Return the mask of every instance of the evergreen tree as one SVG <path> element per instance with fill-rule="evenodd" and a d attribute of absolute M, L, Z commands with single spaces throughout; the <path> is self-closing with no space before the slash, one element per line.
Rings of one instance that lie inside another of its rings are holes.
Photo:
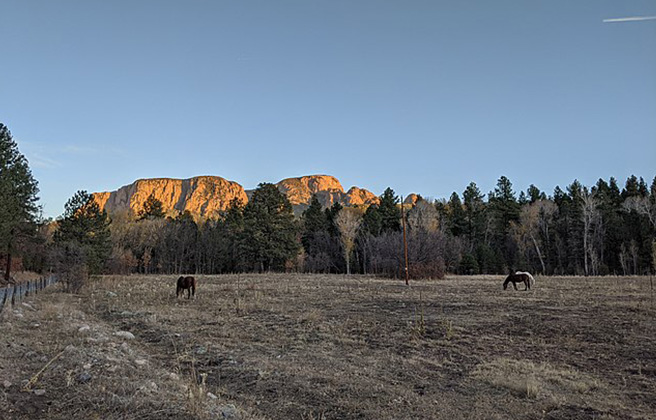
<path fill-rule="evenodd" d="M 446 206 L 447 227 L 450 233 L 454 236 L 460 236 L 466 233 L 467 229 L 467 225 L 466 214 L 459 196 L 456 192 L 453 192 Z"/>
<path fill-rule="evenodd" d="M 498 250 L 497 267 L 506 265 L 510 266 L 514 265 L 516 254 L 513 244 L 514 242 L 509 234 L 511 222 L 519 222 L 520 206 L 512 189 L 512 184 L 508 178 L 501 176 L 498 181 L 495 190 L 489 195 L 489 208 L 493 223 L 492 242 L 496 251 Z"/>
<path fill-rule="evenodd" d="M 138 212 L 139 220 L 163 218 L 165 214 L 163 210 L 162 202 L 156 198 L 153 191 L 148 197 L 144 203 L 142 209 Z"/>
<path fill-rule="evenodd" d="M 38 185 L 31 172 L 26 159 L 19 151 L 17 145 L 14 141 L 10 132 L 4 124 L 0 123 L 0 250 L 6 257 L 6 265 L 4 275 L 5 281 L 10 281 L 10 275 L 12 259 L 16 244 L 21 238 L 33 236 L 36 232 L 36 223 L 38 210 L 37 201 Z"/>
<path fill-rule="evenodd" d="M 466 232 L 470 242 L 472 249 L 476 247 L 476 244 L 484 240 L 485 228 L 485 207 L 484 196 L 474 182 L 471 182 L 463 193 L 463 201 L 465 213 Z"/>
<path fill-rule="evenodd" d="M 292 207 L 286 196 L 280 192 L 275 185 L 268 183 L 261 183 L 253 194 L 252 198 L 244 208 L 244 228 L 240 248 L 247 264 L 261 271 L 284 268 L 285 263 L 298 254 L 299 246 L 296 236 L 298 231 L 294 218 Z"/>
<path fill-rule="evenodd" d="M 84 191 L 78 191 L 65 205 L 65 211 L 62 219 L 58 220 L 58 228 L 54 236 L 55 243 L 74 243 L 80 246 L 86 257 L 86 263 L 91 273 L 100 273 L 111 252 L 110 233 L 110 221 L 105 211 L 100 209 L 98 203 L 94 200 L 92 195 Z"/>
<path fill-rule="evenodd" d="M 401 214 L 399 205 L 400 201 L 399 197 L 395 195 L 394 191 L 388 187 L 380 197 L 380 203 L 378 207 L 378 211 L 381 217 L 381 232 L 391 232 L 400 231 L 401 227 L 401 220 L 400 222 Z"/>
<path fill-rule="evenodd" d="M 379 210 L 378 205 L 372 203 L 366 210 L 363 217 L 363 225 L 362 230 L 374 236 L 379 236 L 382 232 L 382 216 Z"/>
<path fill-rule="evenodd" d="M 336 224 L 336 220 L 337 216 L 343 207 L 339 202 L 335 202 L 330 208 L 325 209 L 325 213 L 327 222 L 327 228 L 330 236 L 335 237 L 339 237 L 339 230 Z"/>
<path fill-rule="evenodd" d="M 539 200 L 546 200 L 547 198 L 546 194 L 543 192 L 541 192 L 539 188 L 532 184 L 531 184 L 527 190 L 527 194 L 529 203 L 533 203 Z"/>
<path fill-rule="evenodd" d="M 327 231 L 327 217 L 320 203 L 315 194 L 311 198 L 310 206 L 303 213 L 303 231 L 301 239 L 303 246 L 307 253 L 311 247 L 312 237 L 318 232 Z"/>

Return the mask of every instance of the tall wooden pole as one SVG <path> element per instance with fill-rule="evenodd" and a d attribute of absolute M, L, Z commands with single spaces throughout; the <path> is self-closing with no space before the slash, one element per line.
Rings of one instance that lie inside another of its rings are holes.
<path fill-rule="evenodd" d="M 408 259 L 408 255 L 406 235 L 406 226 L 404 214 L 403 198 L 401 195 L 401 212 L 402 216 L 403 238 L 404 249 L 405 269 L 405 284 L 409 286 L 409 280 Z"/>

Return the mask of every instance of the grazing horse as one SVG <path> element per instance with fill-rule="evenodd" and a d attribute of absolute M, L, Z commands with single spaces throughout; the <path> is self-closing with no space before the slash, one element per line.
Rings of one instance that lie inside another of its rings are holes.
<path fill-rule="evenodd" d="M 194 277 L 190 276 L 184 277 L 186 276 L 181 276 L 177 281 L 176 297 L 180 297 L 180 294 L 184 294 L 185 288 L 188 292 L 188 300 L 193 295 L 195 299 L 195 293 L 196 281 Z"/>
<path fill-rule="evenodd" d="M 526 272 L 517 272 L 517 273 L 509 275 L 506 279 L 503 284 L 503 289 L 506 290 L 509 283 L 512 282 L 514 289 L 518 291 L 516 283 L 525 283 L 525 291 L 529 290 L 534 282 L 533 276 Z"/>

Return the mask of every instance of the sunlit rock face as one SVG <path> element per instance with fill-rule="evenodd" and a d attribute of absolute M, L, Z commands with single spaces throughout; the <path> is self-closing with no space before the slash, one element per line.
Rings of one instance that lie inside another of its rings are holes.
<path fill-rule="evenodd" d="M 94 193 L 94 198 L 102 208 L 111 213 L 129 210 L 134 214 L 138 214 L 147 198 L 152 194 L 160 201 L 166 214 L 174 216 L 187 210 L 196 217 L 205 218 L 217 218 L 221 212 L 227 209 L 234 197 L 246 203 L 248 199 L 242 185 L 216 176 L 201 176 L 188 179 L 181 179 L 159 178 L 138 180 L 131 184 L 120 188 L 116 191 L 108 192 Z"/>
<path fill-rule="evenodd" d="M 116 191 L 94 193 L 94 198 L 109 214 L 128 211 L 138 214 L 147 198 L 152 194 L 162 203 L 164 211 L 169 215 L 173 216 L 188 210 L 195 218 L 215 218 L 228 208 L 233 199 L 237 198 L 246 204 L 251 197 L 254 190 L 245 191 L 240 184 L 215 176 L 202 176 L 184 180 L 165 178 L 159 178 L 139 180 Z M 368 190 L 354 187 L 345 192 L 339 180 L 332 176 L 324 175 L 312 175 L 294 178 L 287 178 L 275 184 L 280 191 L 287 196 L 293 207 L 295 214 L 300 215 L 309 205 L 314 193 L 323 207 L 329 207 L 338 202 L 345 206 L 366 206 L 379 203 L 378 197 Z"/>
<path fill-rule="evenodd" d="M 374 204 L 378 205 L 380 201 L 377 196 L 368 190 L 359 188 L 354 186 L 347 192 L 344 200 L 344 204 L 350 206 L 368 206 Z"/>

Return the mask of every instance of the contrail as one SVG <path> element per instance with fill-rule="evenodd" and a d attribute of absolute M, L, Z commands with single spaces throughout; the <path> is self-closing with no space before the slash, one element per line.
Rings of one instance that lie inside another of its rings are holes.
<path fill-rule="evenodd" d="M 634 21 L 656 20 L 656 16 L 639 16 L 635 17 L 615 18 L 607 19 L 605 19 L 601 22 L 606 23 L 627 22 Z"/>

